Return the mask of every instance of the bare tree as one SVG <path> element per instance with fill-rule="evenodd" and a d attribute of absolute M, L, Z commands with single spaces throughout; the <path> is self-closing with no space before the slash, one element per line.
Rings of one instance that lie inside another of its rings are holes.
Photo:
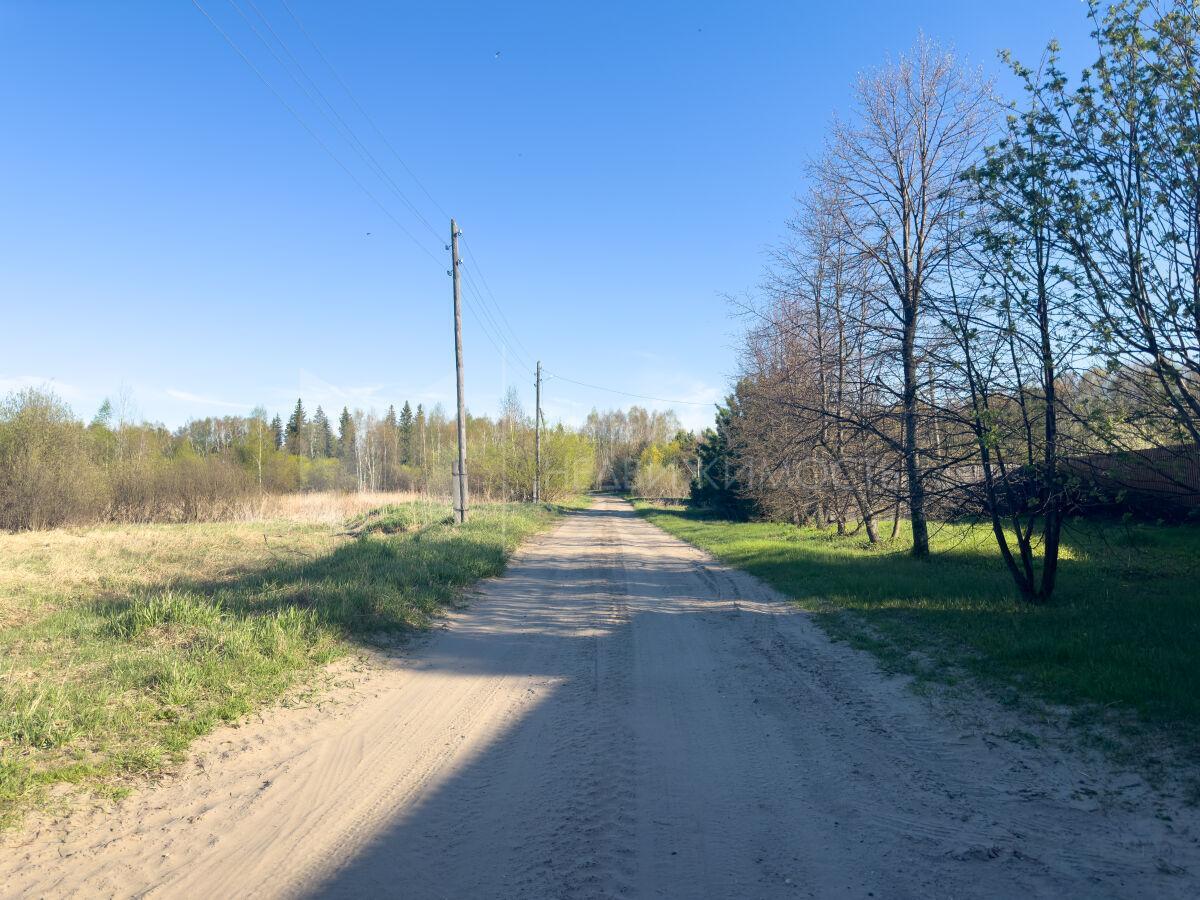
<path fill-rule="evenodd" d="M 836 122 L 820 175 L 843 196 L 844 233 L 854 250 L 880 273 L 885 287 L 871 299 L 888 315 L 877 320 L 883 338 L 891 344 L 899 369 L 881 380 L 894 393 L 899 419 L 914 555 L 929 555 L 926 477 L 935 466 L 932 429 L 921 427 L 923 415 L 929 418 L 928 347 L 937 323 L 926 315 L 945 261 L 956 241 L 955 233 L 972 201 L 961 176 L 977 159 L 988 132 L 991 89 L 981 76 L 960 66 L 953 55 L 922 36 L 908 54 L 860 77 L 855 89 L 856 109 L 852 119 Z"/>
<path fill-rule="evenodd" d="M 868 268 L 845 240 L 841 199 L 835 187 L 820 184 L 802 202 L 798 216 L 788 224 L 792 237 L 776 249 L 766 285 L 767 305 L 752 312 L 759 319 L 749 332 L 743 357 L 744 387 L 743 439 L 760 475 L 757 502 L 766 509 L 783 505 L 793 520 L 813 518 L 822 524 L 832 519 L 843 532 L 853 509 L 872 544 L 879 539 L 877 521 L 889 455 L 878 432 L 887 430 L 876 384 L 879 358 L 870 350 L 868 301 L 871 294 Z"/>

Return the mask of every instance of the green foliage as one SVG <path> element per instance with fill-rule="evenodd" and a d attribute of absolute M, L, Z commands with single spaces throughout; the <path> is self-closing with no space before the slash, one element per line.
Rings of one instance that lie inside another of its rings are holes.
<path fill-rule="evenodd" d="M 108 451 L 104 437 L 106 430 L 102 424 L 86 430 L 73 416 L 69 408 L 53 394 L 30 389 L 8 397 L 0 406 L 0 527 L 11 529 L 31 529 L 51 527 L 72 520 L 77 510 L 90 517 L 99 514 L 107 501 L 102 470 L 92 450 Z"/>
<path fill-rule="evenodd" d="M 25 529 L 97 522 L 210 521 L 234 517 L 267 493 L 337 490 L 413 491 L 448 497 L 451 462 L 457 450 L 456 423 L 437 408 L 430 412 L 404 404 L 398 417 L 391 408 L 383 419 L 343 408 L 336 437 L 320 405 L 310 420 L 299 399 L 285 428 L 260 407 L 248 416 L 196 418 L 173 433 L 155 424 L 111 423 L 111 412 L 103 409 L 86 429 L 57 397 L 36 390 L 10 397 L 0 409 L 0 528 Z M 501 420 L 468 416 L 469 471 L 474 499 L 528 500 L 533 498 L 534 428 L 515 405 Z M 557 425 L 543 432 L 543 498 L 551 502 L 589 489 L 597 464 L 593 442 L 580 432 Z"/>
<path fill-rule="evenodd" d="M 646 447 L 639 456 L 633 487 L 634 494 L 640 497 L 655 498 L 681 498 L 687 497 L 689 478 L 684 469 L 685 465 L 682 439 L 678 438 L 666 444 L 652 444 Z"/>
<path fill-rule="evenodd" d="M 469 461 L 471 492 L 517 500 L 531 500 L 533 496 L 534 468 L 534 430 L 531 422 L 520 420 L 502 420 L 494 426 L 485 420 L 474 419 L 470 422 L 468 444 L 473 448 Z M 541 498 L 552 502 L 590 489 L 595 470 L 595 453 L 591 442 L 583 435 L 560 426 L 543 429 L 541 450 L 542 456 Z"/>
<path fill-rule="evenodd" d="M 356 457 L 356 429 L 354 421 L 347 407 L 344 407 L 339 419 L 337 455 L 344 463 L 352 464 Z"/>
<path fill-rule="evenodd" d="M 567 429 L 560 424 L 544 430 L 542 447 L 543 465 L 541 488 L 542 499 L 551 502 L 560 501 L 572 496 L 584 493 L 591 486 L 596 465 L 596 458 L 594 446 L 584 435 Z"/>
<path fill-rule="evenodd" d="M 416 437 L 412 410 L 407 400 L 402 407 L 396 426 L 398 431 L 400 462 L 404 465 L 414 465 L 417 456 L 414 443 Z"/>
<path fill-rule="evenodd" d="M 754 512 L 754 503 L 741 492 L 738 477 L 740 464 L 732 437 L 734 422 L 740 413 L 736 393 L 727 396 L 725 406 L 719 406 L 716 413 L 716 427 L 703 433 L 697 447 L 701 477 L 692 481 L 689 499 L 694 506 L 706 509 L 718 515 L 739 520 L 747 518 Z"/>
<path fill-rule="evenodd" d="M 638 463 L 642 453 L 648 446 L 668 444 L 680 431 L 680 425 L 673 411 L 650 411 L 635 405 L 626 410 L 591 411 L 582 430 L 594 447 L 596 462 L 595 486 L 611 486 L 620 489 L 630 489 L 636 477 Z"/>
<path fill-rule="evenodd" d="M 329 420 L 322 408 L 318 404 L 311 426 L 313 430 L 313 440 L 316 451 L 314 455 L 318 455 L 325 458 L 334 457 L 335 443 L 333 432 Z"/>
<path fill-rule="evenodd" d="M 442 503 L 407 503 L 380 507 L 353 518 L 346 523 L 346 532 L 358 535 L 362 535 L 374 532 L 386 534 L 414 532 L 433 525 L 453 525 L 453 516 Z"/>
<path fill-rule="evenodd" d="M 308 454 L 305 440 L 308 423 L 302 400 L 298 399 L 293 412 L 287 423 L 285 437 L 285 446 L 288 452 L 295 455 Z"/>

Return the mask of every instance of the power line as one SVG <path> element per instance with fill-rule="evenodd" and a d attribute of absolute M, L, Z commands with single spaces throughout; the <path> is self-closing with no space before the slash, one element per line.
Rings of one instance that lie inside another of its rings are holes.
<path fill-rule="evenodd" d="M 319 86 L 296 57 L 265 15 L 261 12 L 253 0 L 245 0 L 267 29 L 296 69 L 311 88 L 305 86 L 291 71 L 235 0 L 229 0 L 230 5 L 236 10 L 255 35 L 296 86 L 300 88 L 321 114 L 341 135 L 355 152 L 396 195 L 438 242 L 442 237 L 400 188 L 395 181 L 326 96 Z M 329 109 L 327 114 L 322 107 Z"/>
<path fill-rule="evenodd" d="M 464 248 L 488 294 L 512 336 L 516 342 L 529 356 L 533 356 L 523 344 L 519 336 L 504 315 L 503 309 L 492 290 L 477 259 L 473 253 L 470 244 L 464 238 L 463 242 Z"/>
<path fill-rule="evenodd" d="M 300 81 L 235 0 L 228 1 L 279 65 L 373 172 L 384 181 L 420 222 L 438 239 L 438 233 L 402 190 L 313 79 L 253 0 L 246 1 L 311 89 Z M 532 373 L 527 358 L 515 349 L 504 336 L 506 332 L 525 353 L 529 352 L 508 319 L 469 245 L 464 241 L 464 248 L 483 286 L 483 291 L 475 283 L 471 270 L 465 270 L 468 290 L 478 302 L 470 305 L 485 336 L 500 356 L 510 355 L 524 368 Z M 435 262 L 440 261 L 352 171 L 274 86 L 234 40 L 216 21 L 198 0 L 191 1 L 222 38 L 304 130 L 372 202 L 420 249 Z M 360 114 L 435 208 L 445 216 L 449 216 L 397 151 L 365 109 L 286 1 L 281 0 L 281 4 Z M 582 387 L 643 400 L 681 405 L 708 406 L 705 402 L 666 398 L 629 392 L 580 381 L 557 374 L 546 373 L 550 377 Z"/>
<path fill-rule="evenodd" d="M 213 18 L 198 0 L 191 0 L 192 4 L 199 10 L 218 33 L 252 71 L 278 101 L 324 151 L 347 175 L 366 196 L 373 201 L 388 218 L 419 248 L 435 262 L 440 262 L 437 258 L 361 181 L 342 161 L 327 144 L 275 88 L 237 44 Z"/>
<path fill-rule="evenodd" d="M 437 210 L 447 219 L 452 218 L 440 205 L 413 171 L 407 164 L 358 100 L 348 85 L 322 51 L 286 0 L 281 0 L 282 5 L 298 28 L 303 34 L 358 111 L 380 139 Z"/>
<path fill-rule="evenodd" d="M 438 234 L 361 139 L 288 46 L 286 42 L 253 0 L 245 0 L 291 63 L 291 68 L 235 0 L 227 0 L 281 68 L 368 167 L 381 178 L 436 239 Z M 475 281 L 472 272 L 463 266 L 469 291 L 474 294 L 476 318 L 489 341 L 501 356 L 504 351 L 532 373 L 527 356 L 529 352 L 510 323 L 481 269 L 474 254 L 466 248 L 484 290 Z M 412 241 L 436 261 L 437 257 L 401 223 L 390 211 L 353 173 L 275 88 L 248 56 L 197 0 L 192 3 L 203 13 L 210 23 L 286 109 L 327 153 Z M 444 213 L 442 208 L 370 117 L 291 8 L 284 3 L 288 13 L 358 110 L 435 207 Z M 513 348 L 515 342 L 524 353 Z M 292 68 L 305 80 L 300 80 Z"/>
<path fill-rule="evenodd" d="M 246 0 L 308 86 L 301 81 L 235 0 L 229 0 L 230 4 L 291 80 L 377 176 L 381 178 L 436 239 L 439 234 L 399 187 L 384 167 L 346 121 L 253 0 Z M 479 277 L 491 295 L 491 309 L 487 298 L 474 281 L 471 271 L 463 267 L 469 291 L 475 295 L 476 318 L 489 341 L 500 355 L 507 354 L 532 373 L 527 359 L 511 345 L 505 335 L 505 327 L 516 343 L 521 343 L 480 270 Z M 411 240 L 437 262 L 437 257 L 403 225 L 387 208 L 353 173 L 275 88 L 258 68 L 197 0 L 193 0 L 194 4 L 286 109 L 327 153 Z M 434 205 L 445 212 L 374 123 L 295 14 L 285 3 L 285 7 L 299 28 L 359 111 Z M 475 270 L 479 266 L 474 254 L 469 251 Z"/>
<path fill-rule="evenodd" d="M 516 359 L 523 368 L 532 372 L 527 359 L 512 347 L 504 337 L 503 332 L 492 313 L 487 306 L 486 301 L 472 277 L 469 269 L 462 267 L 468 289 L 478 302 L 478 309 L 481 315 L 481 319 L 485 319 L 490 326 L 495 341 L 503 345 L 511 356 Z"/>
<path fill-rule="evenodd" d="M 672 404 L 703 406 L 711 406 L 716 404 L 710 402 L 694 401 L 659 397 L 627 392 L 599 385 L 578 381 L 558 374 L 548 373 L 549 377 L 570 383 L 579 386 L 640 399 Z"/>
<path fill-rule="evenodd" d="M 471 288 L 477 296 L 481 312 L 487 315 L 493 329 L 493 336 L 528 369 L 527 355 L 531 356 L 505 314 L 465 238 L 461 241 L 487 295 L 472 283 Z M 246 1 L 273 35 L 297 69 L 312 86 L 320 98 L 350 135 L 368 156 L 380 175 L 386 179 L 400 198 L 436 238 L 438 233 L 401 190 L 382 165 L 358 137 L 297 59 L 252 0 Z M 283 2 L 284 7 L 360 113 L 435 207 L 445 214 L 444 210 L 379 129 L 287 3 Z M 509 342 L 508 336 L 520 347 L 523 352 L 518 352 Z M 464 267 L 468 281 L 472 281 L 471 270 Z"/>
<path fill-rule="evenodd" d="M 505 360 L 511 360 L 518 368 L 528 372 L 532 372 L 525 361 L 515 356 L 511 348 L 501 340 L 495 338 L 493 329 L 488 326 L 483 314 L 476 315 L 475 321 L 479 324 L 485 336 L 496 350 L 498 355 Z M 465 304 L 466 308 L 474 314 L 482 312 L 482 307 L 473 302 Z"/>
<path fill-rule="evenodd" d="M 480 329 L 502 359 L 507 357 L 505 351 L 493 336 L 481 315 L 474 320 L 480 325 Z M 477 312 L 476 307 L 472 304 L 464 302 L 464 307 L 470 311 Z"/>

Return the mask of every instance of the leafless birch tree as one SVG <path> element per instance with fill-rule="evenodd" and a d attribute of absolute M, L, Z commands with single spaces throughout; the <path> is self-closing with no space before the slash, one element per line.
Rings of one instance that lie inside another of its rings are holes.
<path fill-rule="evenodd" d="M 942 269 L 972 199 L 961 176 L 977 159 L 988 133 L 992 91 L 981 76 L 962 67 L 953 55 L 922 36 L 910 52 L 876 70 L 861 75 L 855 88 L 856 109 L 849 119 L 836 121 L 820 176 L 843 196 L 844 233 L 854 250 L 880 273 L 885 287 L 872 298 L 887 315 L 879 321 L 883 338 L 892 346 L 896 367 L 880 379 L 893 392 L 899 419 L 914 556 L 929 554 L 926 477 L 936 466 L 933 429 L 922 429 L 922 419 L 931 420 L 928 345 L 939 331 L 935 318 L 927 315 Z"/>

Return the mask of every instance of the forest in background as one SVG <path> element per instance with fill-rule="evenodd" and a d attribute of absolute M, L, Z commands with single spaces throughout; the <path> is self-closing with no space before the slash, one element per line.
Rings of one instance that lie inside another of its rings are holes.
<path fill-rule="evenodd" d="M 173 431 L 160 424 L 136 421 L 107 402 L 86 422 L 50 390 L 30 389 L 9 395 L 0 405 L 0 528 L 19 530 L 103 522 L 188 522 L 231 518 L 262 495 L 320 491 L 405 491 L 442 497 L 450 495 L 451 465 L 456 453 L 456 422 L 439 407 L 390 406 L 383 415 L 345 407 L 333 419 L 320 405 L 310 411 L 300 398 L 286 419 L 258 408 L 249 415 L 198 418 Z M 695 441 L 672 413 L 651 412 L 636 406 L 628 410 L 593 411 L 581 428 L 543 424 L 541 497 L 549 502 L 602 486 L 634 488 L 647 496 L 685 497 L 695 461 Z M 511 390 L 496 417 L 467 415 L 468 465 L 472 495 L 480 499 L 524 501 L 533 499 L 535 423 Z"/>

